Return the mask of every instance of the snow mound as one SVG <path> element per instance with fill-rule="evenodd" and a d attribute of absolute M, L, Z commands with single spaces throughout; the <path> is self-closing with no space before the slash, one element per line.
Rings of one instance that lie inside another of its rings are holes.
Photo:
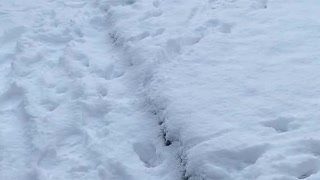
<path fill-rule="evenodd" d="M 141 94 L 145 96 L 146 102 L 157 117 L 167 144 L 179 145 L 181 165 L 185 168 L 184 178 L 191 180 L 209 179 L 220 180 L 271 180 L 318 179 L 320 175 L 319 170 L 318 138 L 319 98 L 319 40 L 319 2 L 315 0 L 302 1 L 294 0 L 277 1 L 273 0 L 221 0 L 199 1 L 137 0 L 116 2 L 106 1 L 108 16 L 114 31 L 110 34 L 116 45 L 124 48 L 131 60 L 131 65 L 141 72 L 135 78 L 141 85 Z"/>

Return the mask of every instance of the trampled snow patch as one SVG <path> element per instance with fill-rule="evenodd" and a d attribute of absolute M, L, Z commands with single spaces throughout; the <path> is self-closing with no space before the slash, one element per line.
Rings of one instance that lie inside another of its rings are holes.
<path fill-rule="evenodd" d="M 109 35 L 109 29 L 104 6 L 97 1 L 78 0 L 74 1 L 43 1 L 30 0 L 26 1 L 11 1 L 1 2 L 0 9 L 0 56 L 1 60 L 0 97 L 0 180 L 68 180 L 72 179 L 93 180 L 104 180 L 108 179 L 121 180 L 144 180 L 156 179 L 171 180 L 179 178 L 181 174 L 178 164 L 173 160 L 176 153 L 164 145 L 159 127 L 153 116 L 143 107 L 143 98 L 136 95 L 136 89 L 131 87 L 132 77 L 136 75 L 135 71 L 131 69 L 129 59 L 123 54 L 122 49 L 115 47 Z"/>

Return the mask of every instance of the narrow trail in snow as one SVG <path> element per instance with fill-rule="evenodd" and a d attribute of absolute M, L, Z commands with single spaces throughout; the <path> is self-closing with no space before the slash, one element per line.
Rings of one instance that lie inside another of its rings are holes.
<path fill-rule="evenodd" d="M 162 141 L 161 133 L 155 118 L 144 109 L 142 104 L 144 100 L 136 96 L 135 92 L 126 85 L 131 83 L 132 70 L 119 51 L 113 45 L 108 33 L 105 15 L 97 3 L 93 3 L 83 0 L 51 0 L 45 1 L 29 0 L 12 3 L 7 2 L 8 7 L 0 7 L 5 15 L 0 17 L 8 26 L 3 33 L 5 38 L 0 38 L 0 45 L 4 50 L 0 52 L 1 57 L 6 60 L 2 62 L 0 106 L 0 139 L 0 179 L 21 180 L 68 180 L 72 179 L 93 180 L 106 180 L 110 179 L 121 180 L 150 180 L 154 179 L 173 180 L 180 179 L 180 168 L 174 159 L 176 154 L 174 147 L 166 147 Z"/>

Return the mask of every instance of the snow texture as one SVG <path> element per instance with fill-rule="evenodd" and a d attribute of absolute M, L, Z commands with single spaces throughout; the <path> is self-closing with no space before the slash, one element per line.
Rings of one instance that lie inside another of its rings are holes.
<path fill-rule="evenodd" d="M 113 46 L 112 40 L 109 36 L 108 25 L 105 9 L 100 6 L 99 2 L 81 0 L 41 1 L 29 0 L 11 1 L 1 1 L 0 11 L 1 32 L 0 41 L 1 73 L 0 88 L 0 180 L 7 180 L 118 180 L 146 180 L 157 179 L 170 180 L 179 179 L 181 173 L 178 163 L 174 159 L 175 154 L 173 148 L 165 146 L 157 122 L 142 104 L 143 100 L 135 95 L 135 91 L 129 86 L 131 79 L 135 72 L 130 69 L 130 65 L 124 56 L 121 49 Z"/>
<path fill-rule="evenodd" d="M 115 43 L 124 47 L 131 56 L 132 65 L 141 71 L 140 78 L 144 87 L 142 93 L 151 107 L 150 110 L 156 114 L 169 144 L 179 145 L 181 164 L 185 169 L 184 178 L 191 180 L 277 180 L 320 179 L 319 167 L 320 163 L 319 152 L 319 87 L 320 65 L 318 61 L 320 53 L 318 45 L 320 41 L 319 22 L 319 1 L 313 0 L 302 1 L 296 0 L 202 0 L 198 1 L 138 0 L 133 4 L 122 6 L 112 6 L 108 16 L 113 20 Z"/>
<path fill-rule="evenodd" d="M 320 1 L 314 0 L 149 0 L 2 0 L 0 6 L 0 179 L 9 180 L 187 180 L 320 180 L 320 140 L 319 136 L 320 98 L 320 62 L 320 30 Z"/>

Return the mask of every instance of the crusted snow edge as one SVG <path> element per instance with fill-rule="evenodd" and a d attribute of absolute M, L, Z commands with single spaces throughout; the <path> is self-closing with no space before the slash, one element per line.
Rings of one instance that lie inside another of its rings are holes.
<path fill-rule="evenodd" d="M 110 9 L 114 6 L 123 6 L 130 5 L 134 3 L 120 2 L 114 3 L 116 2 L 110 2 L 101 3 L 100 7 L 107 13 L 106 18 L 109 29 L 109 36 L 113 43 L 124 55 L 128 64 L 131 66 L 131 71 L 133 71 L 131 79 L 135 82 L 131 84 L 135 89 L 140 97 L 143 97 L 143 107 L 158 121 L 159 129 L 159 135 L 163 140 L 163 145 L 168 146 L 174 145 L 176 154 L 175 153 L 176 161 L 179 166 L 181 176 L 181 180 L 202 179 L 199 175 L 193 175 L 188 173 L 186 167 L 188 163 L 186 152 L 182 142 L 178 136 L 167 136 L 168 132 L 168 125 L 166 122 L 167 118 L 166 111 L 167 107 L 163 103 L 165 97 L 154 97 L 150 90 L 151 85 L 154 79 L 156 68 L 161 64 L 169 61 L 170 56 L 165 47 L 161 47 L 156 49 L 143 46 L 139 44 L 139 39 L 134 39 L 122 31 L 122 27 L 117 25 L 117 15 Z M 173 135 L 177 133 L 169 133 Z M 152 56 L 150 58 L 150 51 Z M 143 53 L 148 52 L 149 54 Z"/>

